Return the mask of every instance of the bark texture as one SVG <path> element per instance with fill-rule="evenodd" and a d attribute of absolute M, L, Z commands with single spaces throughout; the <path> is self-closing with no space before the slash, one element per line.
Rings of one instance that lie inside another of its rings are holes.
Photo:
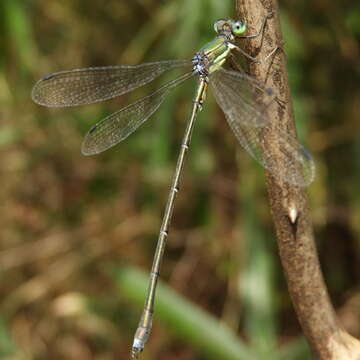
<path fill-rule="evenodd" d="M 312 225 L 309 212 L 306 189 L 279 182 L 268 173 L 266 175 L 269 200 L 276 231 L 279 251 L 290 295 L 305 336 L 309 342 L 316 359 L 331 360 L 360 359 L 360 342 L 348 334 L 339 324 L 329 298 L 320 267 L 314 240 Z M 269 113 L 271 126 L 264 131 L 264 136 L 271 138 L 276 132 L 276 128 L 280 128 L 291 135 L 295 135 L 296 131 L 287 75 L 285 53 L 280 49 L 267 61 L 263 61 L 260 65 L 249 63 L 250 74 L 274 89 L 280 101 L 273 106 Z M 243 40 L 242 47 L 249 53 L 261 60 L 277 46 L 282 47 L 282 36 L 278 14 L 278 6 L 276 0 L 237 0 L 236 4 L 237 18 L 241 19 L 247 24 L 248 34 L 257 33 L 262 21 L 269 13 L 273 15 L 267 22 L 263 35 L 253 39 Z M 276 157 L 278 153 L 276 147 L 270 140 L 265 140 L 266 148 Z M 277 160 L 281 167 L 281 155 Z"/>

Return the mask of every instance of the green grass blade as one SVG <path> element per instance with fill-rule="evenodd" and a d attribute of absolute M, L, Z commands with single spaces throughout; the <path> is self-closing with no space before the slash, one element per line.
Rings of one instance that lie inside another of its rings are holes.
<path fill-rule="evenodd" d="M 155 318 L 167 326 L 172 332 L 183 340 L 197 348 L 199 351 L 210 359 L 234 360 L 237 359 L 254 359 L 251 352 L 230 329 L 225 326 L 220 324 L 219 321 L 182 297 L 172 290 L 167 286 L 160 283 L 158 288 L 155 314 Z M 133 267 L 123 267 L 116 270 L 116 281 L 122 296 L 125 296 L 139 306 L 143 306 L 145 292 L 147 288 L 148 276 L 147 274 Z"/>

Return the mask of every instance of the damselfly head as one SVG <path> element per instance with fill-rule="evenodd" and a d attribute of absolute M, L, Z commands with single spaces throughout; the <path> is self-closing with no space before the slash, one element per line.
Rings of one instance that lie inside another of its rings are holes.
<path fill-rule="evenodd" d="M 216 32 L 217 33 L 226 37 L 228 39 L 233 41 L 234 37 L 242 35 L 246 30 L 246 25 L 240 20 L 236 20 L 236 21 L 229 19 L 218 19 L 214 24 L 214 28 Z"/>

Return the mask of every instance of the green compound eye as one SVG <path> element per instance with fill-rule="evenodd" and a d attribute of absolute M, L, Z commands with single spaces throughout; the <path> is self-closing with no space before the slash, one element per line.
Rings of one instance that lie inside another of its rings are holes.
<path fill-rule="evenodd" d="M 232 23 L 232 31 L 234 35 L 240 35 L 244 33 L 246 29 L 246 26 L 242 21 L 238 20 L 238 21 Z"/>

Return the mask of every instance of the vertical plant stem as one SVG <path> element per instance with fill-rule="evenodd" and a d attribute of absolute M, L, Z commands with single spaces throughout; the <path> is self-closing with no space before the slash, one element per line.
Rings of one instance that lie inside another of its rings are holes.
<path fill-rule="evenodd" d="M 306 193 L 305 189 L 278 182 L 267 172 L 266 177 L 271 210 L 275 226 L 280 256 L 292 301 L 304 334 L 317 358 L 327 360 L 360 359 L 360 342 L 345 332 L 339 324 L 329 298 L 320 267 L 315 244 Z M 267 22 L 263 36 L 246 41 L 243 45 L 248 52 L 262 60 L 261 65 L 249 64 L 249 70 L 251 75 L 264 82 L 275 91 L 279 100 L 269 112 L 270 125 L 264 136 L 271 135 L 277 127 L 294 136 L 296 131 L 287 75 L 285 54 L 282 48 L 282 36 L 278 14 L 278 8 L 276 0 L 236 0 L 236 9 L 238 18 L 243 19 L 247 25 L 249 33 L 256 33 L 263 18 L 269 14 L 274 14 Z M 267 140 L 266 145 L 281 167 L 281 157 L 275 145 Z M 281 47 L 265 62 L 264 58 L 277 46 Z"/>

